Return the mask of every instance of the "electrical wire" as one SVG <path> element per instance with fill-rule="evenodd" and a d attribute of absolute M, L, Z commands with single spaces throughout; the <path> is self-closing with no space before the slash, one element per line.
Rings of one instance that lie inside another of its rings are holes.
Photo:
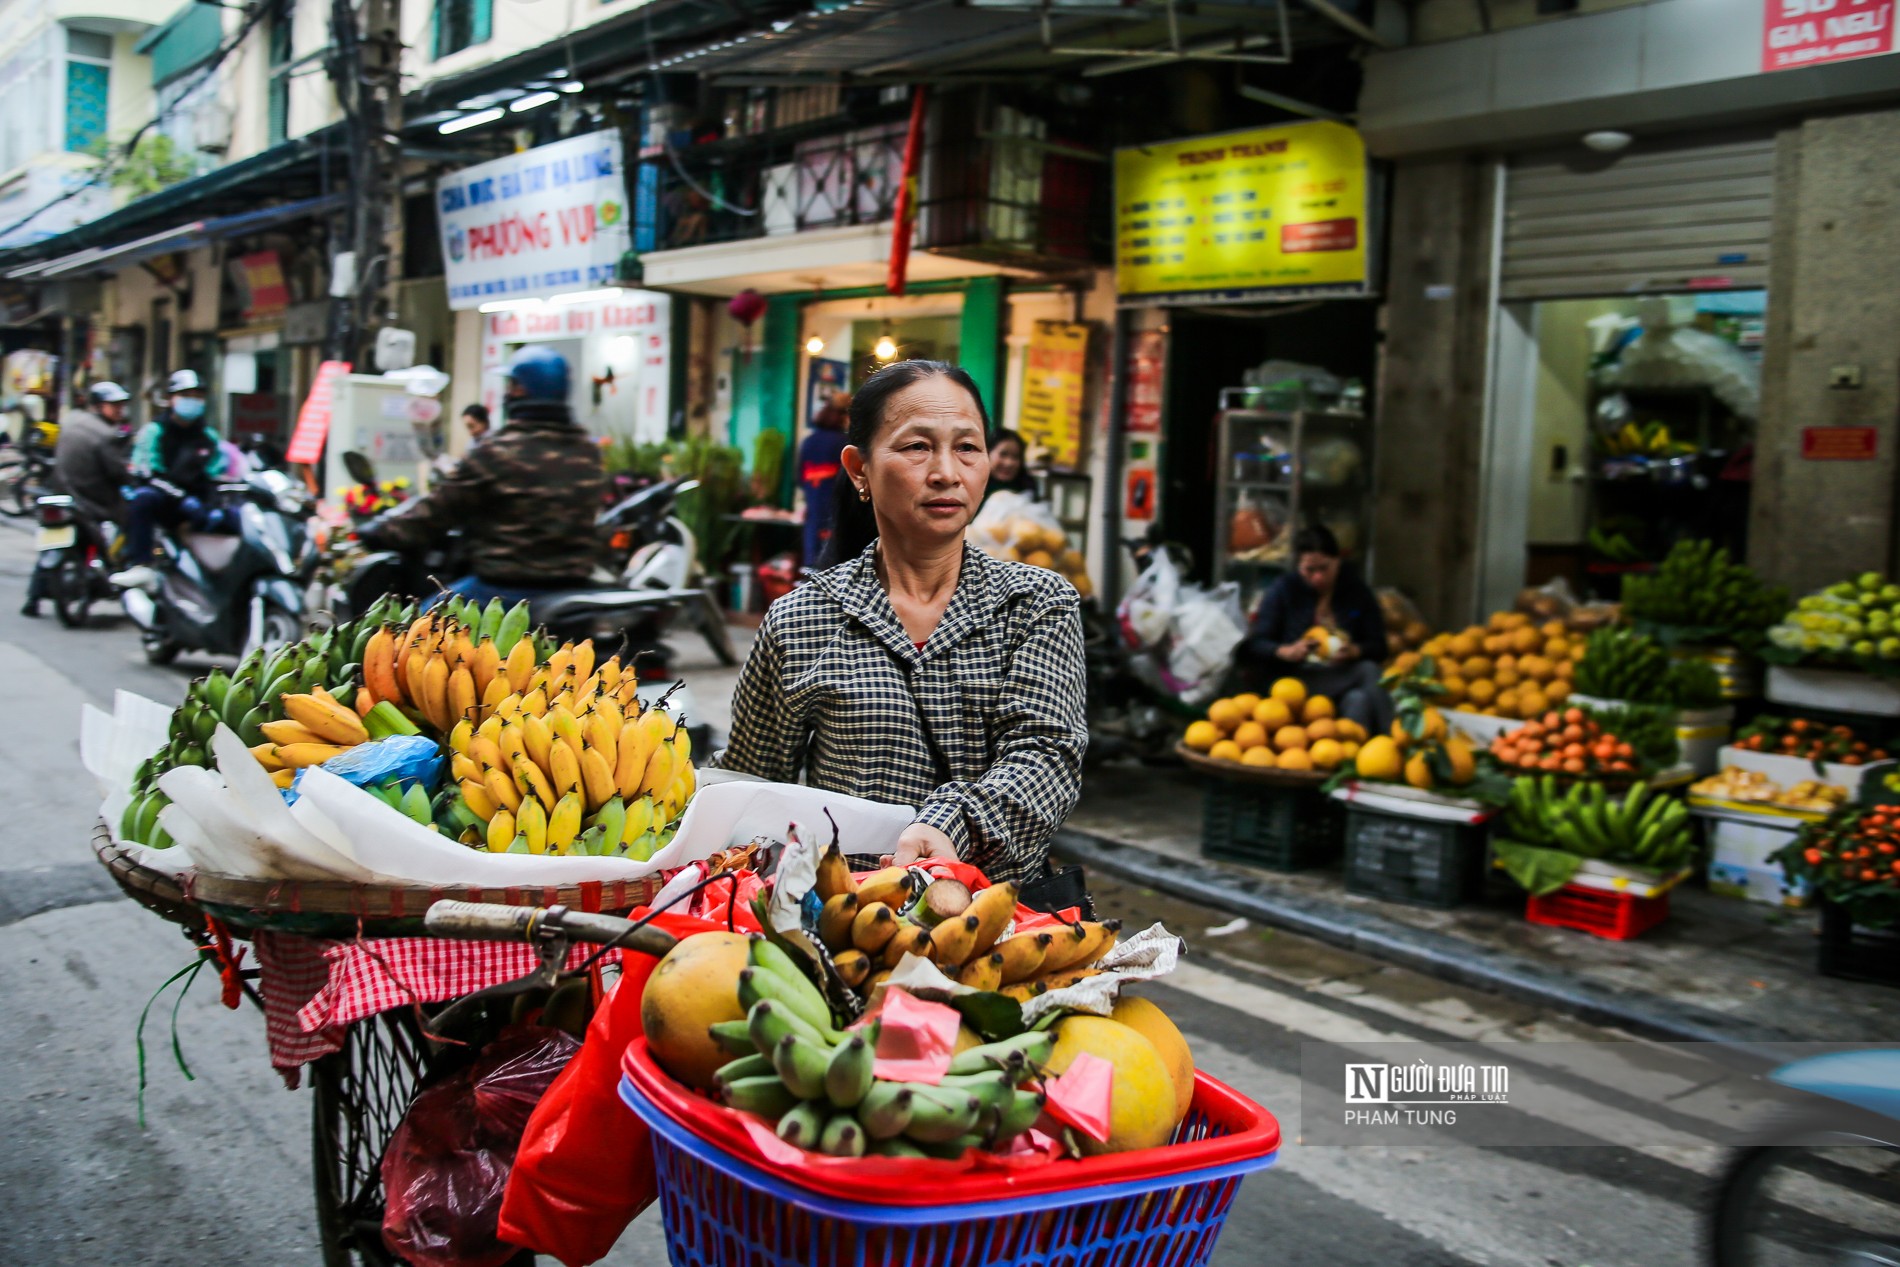
<path fill-rule="evenodd" d="M 96 186 L 117 172 L 131 157 L 138 143 L 146 133 L 169 117 L 248 37 L 262 19 L 272 13 L 277 6 L 259 3 L 250 13 L 229 42 L 219 47 L 208 62 L 192 73 L 194 77 L 189 85 L 179 93 L 172 106 L 160 111 L 138 128 L 125 143 L 117 164 L 104 157 L 87 180 L 47 202 L 13 223 L 0 229 L 1 239 L 28 224 L 45 212 Z"/>
<path fill-rule="evenodd" d="M 763 208 L 747 208 L 730 202 L 700 185 L 685 170 L 671 142 L 670 136 L 663 136 L 662 147 L 674 172 L 682 182 L 714 207 L 740 216 L 753 217 L 761 215 Z M 650 11 L 643 18 L 643 27 L 646 38 L 649 74 L 654 83 L 656 97 L 663 97 L 663 89 L 656 67 L 658 62 L 657 43 L 653 35 Z"/>

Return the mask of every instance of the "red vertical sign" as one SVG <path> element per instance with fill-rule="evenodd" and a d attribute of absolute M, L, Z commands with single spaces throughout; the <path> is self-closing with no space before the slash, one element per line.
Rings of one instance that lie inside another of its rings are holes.
<path fill-rule="evenodd" d="M 289 463 L 314 464 L 320 459 L 332 418 L 335 392 L 342 379 L 351 369 L 350 362 L 326 361 L 320 365 L 309 395 L 300 409 L 286 457 Z"/>
<path fill-rule="evenodd" d="M 886 286 L 891 296 L 905 295 L 912 230 L 916 216 L 917 176 L 921 161 L 926 93 L 923 84 L 912 89 L 912 109 L 904 152 L 901 182 L 895 199 L 893 229 Z"/>
<path fill-rule="evenodd" d="M 1761 70 L 1771 72 L 1894 52 L 1895 0 L 1764 0 L 1764 20 Z"/>

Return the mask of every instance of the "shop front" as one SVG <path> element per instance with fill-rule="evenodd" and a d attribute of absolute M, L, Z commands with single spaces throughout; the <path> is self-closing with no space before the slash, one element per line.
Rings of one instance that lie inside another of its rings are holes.
<path fill-rule="evenodd" d="M 1580 146 L 1514 157 L 1504 165 L 1490 447 L 1495 463 L 1483 592 L 1488 607 L 1503 606 L 1520 587 L 1562 580 L 1578 595 L 1616 599 L 1625 573 L 1648 571 L 1680 539 L 1708 539 L 1745 557 L 1769 294 L 1775 143 L 1767 130 L 1709 137 L 1658 139 L 1607 155 Z"/>
<path fill-rule="evenodd" d="M 1313 122 L 1224 133 L 1116 152 L 1116 283 L 1122 310 L 1122 370 L 1127 386 L 1116 435 L 1120 532 L 1128 536 L 1151 530 L 1190 549 L 1203 579 L 1237 582 L 1247 608 L 1288 564 L 1292 537 L 1302 526 L 1323 525 L 1362 565 L 1370 559 L 1371 423 L 1365 385 L 1374 380 L 1378 344 L 1374 284 L 1377 250 L 1374 184 L 1358 134 L 1342 123 Z"/>

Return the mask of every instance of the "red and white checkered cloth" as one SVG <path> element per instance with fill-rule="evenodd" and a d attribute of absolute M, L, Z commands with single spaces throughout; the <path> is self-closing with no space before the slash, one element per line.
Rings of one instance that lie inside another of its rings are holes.
<path fill-rule="evenodd" d="M 529 975 L 539 962 L 535 950 L 525 943 L 463 942 L 421 937 L 338 941 L 262 931 L 255 935 L 271 1062 L 294 1088 L 301 1066 L 340 1049 L 348 1025 L 393 1008 L 450 1001 L 492 985 Z M 576 968 L 595 948 L 586 944 L 571 947 L 565 967 Z M 621 951 L 613 950 L 601 962 L 617 962 Z"/>

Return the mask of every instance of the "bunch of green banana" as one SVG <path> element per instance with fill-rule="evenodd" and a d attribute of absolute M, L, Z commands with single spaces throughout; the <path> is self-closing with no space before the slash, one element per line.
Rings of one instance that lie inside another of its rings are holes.
<path fill-rule="evenodd" d="M 1679 540 L 1652 574 L 1625 576 L 1621 595 L 1626 617 L 1659 624 L 1718 630 L 1730 637 L 1756 636 L 1777 622 L 1790 607 L 1786 589 L 1768 586 L 1747 566 L 1732 560 L 1727 550 L 1707 540 Z"/>
<path fill-rule="evenodd" d="M 1581 857 L 1671 870 L 1686 863 L 1695 849 L 1690 817 L 1683 803 L 1640 782 L 1619 796 L 1611 796 L 1599 782 L 1576 781 L 1563 791 L 1550 774 L 1539 779 L 1526 776 L 1515 779 L 1502 822 L 1506 835 L 1526 843 L 1564 850 Z"/>
<path fill-rule="evenodd" d="M 1574 692 L 1602 699 L 1683 708 L 1709 707 L 1720 702 L 1720 682 L 1712 667 L 1703 660 L 1673 660 L 1657 641 L 1645 634 L 1627 629 L 1600 629 L 1590 635 L 1582 659 L 1576 663 L 1573 685 Z"/>
<path fill-rule="evenodd" d="M 413 607 L 386 595 L 358 620 L 340 623 L 319 635 L 266 652 L 254 650 L 230 673 L 220 668 L 192 682 L 180 707 L 173 714 L 167 744 L 139 767 L 132 784 L 132 801 L 120 822 L 120 838 L 165 848 L 172 842 L 156 824 L 158 811 L 170 801 L 155 787 L 158 776 L 180 766 L 206 767 L 211 764 L 211 740 L 220 722 L 234 731 L 253 749 L 270 742 L 262 726 L 286 720 L 284 697 L 324 690 L 346 709 L 353 703 L 363 651 L 371 635 L 386 620 L 413 618 Z M 366 723 L 372 734 L 384 727 Z"/>
<path fill-rule="evenodd" d="M 873 1076 L 877 1024 L 843 1035 L 833 1028 L 831 1011 L 821 992 L 784 950 L 758 935 L 751 940 L 750 966 L 740 974 L 739 999 L 747 1009 L 746 1019 L 713 1026 L 713 1037 L 735 1056 L 715 1076 L 726 1104 L 776 1121 L 779 1138 L 810 1151 L 839 1156 L 958 1157 L 968 1148 L 996 1149 L 1034 1124 L 1047 1097 L 1021 1087 L 1052 1054 L 1054 1038 L 1041 1030 L 960 1052 L 939 1084 L 892 1082 Z"/>

